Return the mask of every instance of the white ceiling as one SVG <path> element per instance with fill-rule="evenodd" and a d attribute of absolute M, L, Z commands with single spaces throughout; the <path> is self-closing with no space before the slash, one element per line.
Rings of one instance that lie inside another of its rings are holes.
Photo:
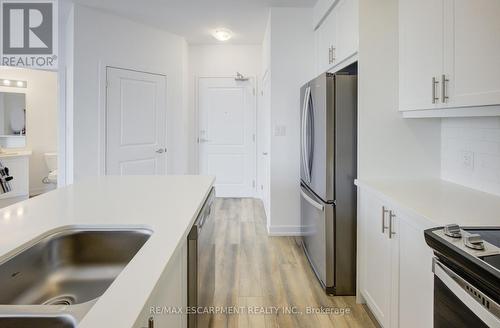
<path fill-rule="evenodd" d="M 234 33 L 234 37 L 227 43 L 234 44 L 257 44 L 262 42 L 268 15 L 268 7 L 312 7 L 318 0 L 74 0 L 78 3 L 101 9 L 140 22 L 160 28 L 185 37 L 190 44 L 214 44 L 219 43 L 211 35 L 212 30 L 218 27 L 228 28 Z"/>

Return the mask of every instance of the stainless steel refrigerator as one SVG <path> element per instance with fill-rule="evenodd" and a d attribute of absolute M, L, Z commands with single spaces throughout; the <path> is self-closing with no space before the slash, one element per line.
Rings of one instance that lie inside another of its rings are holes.
<path fill-rule="evenodd" d="M 355 295 L 356 268 L 356 190 L 354 183 L 357 172 L 357 78 L 355 74 L 343 73 L 345 74 L 323 74 L 305 85 L 301 89 L 301 218 L 303 229 L 303 247 L 314 272 L 327 293 L 337 295 Z"/>

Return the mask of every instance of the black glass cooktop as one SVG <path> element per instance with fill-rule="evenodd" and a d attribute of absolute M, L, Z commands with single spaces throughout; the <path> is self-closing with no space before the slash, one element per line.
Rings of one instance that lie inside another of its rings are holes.
<path fill-rule="evenodd" d="M 465 230 L 471 233 L 475 233 L 481 235 L 482 238 L 489 243 L 496 246 L 500 248 L 500 229 L 490 229 L 480 228 L 476 229 L 472 228 L 467 228 L 463 230 Z"/>
<path fill-rule="evenodd" d="M 471 228 L 467 228 L 463 229 L 471 233 L 475 233 L 480 235 L 485 241 L 500 248 L 500 229 L 487 229 L 483 228 L 477 229 Z M 495 268 L 500 270 L 500 255 L 492 255 L 494 256 L 479 257 L 484 261 Z"/>
<path fill-rule="evenodd" d="M 500 270 L 500 255 L 494 255 L 492 256 L 482 257 L 483 262 L 484 261 L 495 268 L 499 270 Z"/>

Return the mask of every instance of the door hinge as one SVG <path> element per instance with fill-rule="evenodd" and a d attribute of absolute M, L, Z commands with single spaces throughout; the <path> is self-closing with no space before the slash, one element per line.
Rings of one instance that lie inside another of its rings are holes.
<path fill-rule="evenodd" d="M 256 94 L 256 90 L 254 86 L 253 88 L 253 94 L 255 97 Z"/>
<path fill-rule="evenodd" d="M 256 135 L 254 134 L 253 133 L 252 138 L 252 139 L 255 144 L 256 139 Z"/>
<path fill-rule="evenodd" d="M 256 185 L 256 181 L 254 179 L 252 182 L 252 186 L 255 190 Z"/>

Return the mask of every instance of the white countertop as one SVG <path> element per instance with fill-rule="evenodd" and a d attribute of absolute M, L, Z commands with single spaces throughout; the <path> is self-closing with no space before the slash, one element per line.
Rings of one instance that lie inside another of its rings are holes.
<path fill-rule="evenodd" d="M 31 150 L 8 150 L 4 149 L 3 152 L 0 152 L 0 159 L 3 158 L 20 157 L 33 155 Z"/>
<path fill-rule="evenodd" d="M 500 226 L 500 197 L 441 180 L 356 180 L 356 185 L 370 190 L 386 200 L 397 205 L 415 217 L 428 221 L 429 225 L 439 226 L 454 223 L 464 226 Z"/>
<path fill-rule="evenodd" d="M 0 257 L 6 254 L 50 230 L 69 225 L 92 226 L 147 227 L 154 233 L 78 325 L 83 328 L 116 327 L 124 328 L 132 326 L 177 247 L 185 238 L 213 184 L 215 178 L 202 176 L 152 176 L 148 177 L 107 177 L 97 178 L 51 192 L 0 210 Z"/>

